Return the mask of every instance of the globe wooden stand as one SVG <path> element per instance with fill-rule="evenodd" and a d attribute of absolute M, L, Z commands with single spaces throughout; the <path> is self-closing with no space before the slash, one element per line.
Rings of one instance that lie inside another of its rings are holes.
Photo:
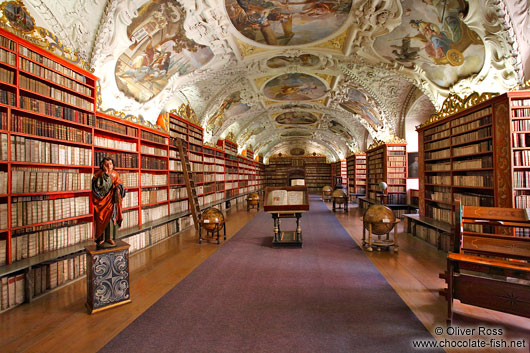
<path fill-rule="evenodd" d="M 201 244 L 203 239 L 202 236 L 202 231 L 204 227 L 204 226 L 209 225 L 215 224 L 215 225 L 212 230 L 205 230 L 206 234 L 206 235 L 205 239 L 208 240 L 215 237 L 216 235 L 217 244 L 220 244 L 220 229 L 222 228 L 224 232 L 224 236 L 223 240 L 226 240 L 226 224 L 219 222 L 210 222 L 206 219 L 207 220 L 200 220 L 199 229 L 199 243 Z"/>
<path fill-rule="evenodd" d="M 372 246 L 376 247 L 377 251 L 381 251 L 381 248 L 388 248 L 392 246 L 394 247 L 394 252 L 397 252 L 399 247 L 398 248 L 397 228 L 396 224 L 400 222 L 400 218 L 393 221 L 385 222 L 368 222 L 363 219 L 363 231 L 362 244 L 364 248 L 367 244 L 366 250 L 371 252 L 373 250 Z M 385 239 L 382 239 L 383 235 L 377 235 L 378 239 L 372 242 L 372 230 L 374 225 L 377 225 L 381 223 L 388 224 L 393 224 L 393 228 L 394 232 L 393 239 L 390 239 L 390 234 L 391 230 L 387 233 Z M 368 230 L 368 241 L 366 241 L 366 230 Z"/>
<path fill-rule="evenodd" d="M 121 240 L 116 240 L 116 247 L 105 249 L 97 249 L 96 245 L 86 246 L 87 258 L 87 299 L 86 306 L 90 314 L 131 302 L 129 290 L 129 247 L 130 245 Z"/>
<path fill-rule="evenodd" d="M 260 200 L 261 202 L 259 195 L 255 194 L 255 196 L 251 194 L 249 194 L 246 200 L 247 202 L 247 211 L 248 211 L 252 208 L 256 208 L 259 213 L 260 207 Z"/>

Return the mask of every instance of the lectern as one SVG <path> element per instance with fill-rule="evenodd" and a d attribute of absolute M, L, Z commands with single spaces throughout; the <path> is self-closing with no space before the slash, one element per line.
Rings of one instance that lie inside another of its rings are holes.
<path fill-rule="evenodd" d="M 129 290 L 129 244 L 121 240 L 116 240 L 116 247 L 107 249 L 97 249 L 95 244 L 85 248 L 87 253 L 87 299 L 86 306 L 90 314 L 107 309 L 131 302 Z"/>
<path fill-rule="evenodd" d="M 284 187 L 266 187 L 265 194 L 264 211 L 271 214 L 274 221 L 274 230 L 273 245 L 281 245 L 302 246 L 302 232 L 300 224 L 300 219 L 303 213 L 309 210 L 309 205 L 306 186 L 286 186 Z M 280 218 L 296 218 L 296 231 L 281 231 L 280 226 Z"/>

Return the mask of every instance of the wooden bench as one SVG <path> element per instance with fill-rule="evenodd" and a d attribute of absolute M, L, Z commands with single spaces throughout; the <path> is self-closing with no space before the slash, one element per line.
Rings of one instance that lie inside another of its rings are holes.
<path fill-rule="evenodd" d="M 448 253 L 447 264 L 447 272 L 440 276 L 446 280 L 447 289 L 441 292 L 447 299 L 448 305 L 447 312 L 449 325 L 452 321 L 453 315 L 453 300 L 458 299 L 463 303 L 530 318 L 530 238 L 515 236 L 514 228 L 530 228 L 530 223 L 523 209 L 464 206 L 457 200 L 455 207 L 455 225 L 460 225 L 455 228 L 452 252 Z M 466 230 L 467 225 L 479 226 L 483 229 Z"/>

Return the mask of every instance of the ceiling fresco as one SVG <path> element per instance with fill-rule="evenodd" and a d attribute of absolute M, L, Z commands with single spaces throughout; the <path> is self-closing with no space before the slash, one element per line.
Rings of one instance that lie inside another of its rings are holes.
<path fill-rule="evenodd" d="M 316 123 L 318 119 L 314 114 L 307 112 L 300 112 L 292 111 L 290 112 L 282 113 L 275 118 L 276 123 L 283 125 L 310 125 Z"/>
<path fill-rule="evenodd" d="M 287 154 L 292 148 L 303 149 L 306 154 L 315 152 L 335 160 L 366 148 L 370 141 L 403 137 L 408 120 L 425 121 L 452 92 L 465 97 L 473 92 L 503 92 L 530 78 L 530 41 L 527 29 L 530 22 L 530 3 L 526 0 L 293 0 L 286 2 L 259 0 L 56 0 L 22 0 L 38 26 L 47 28 L 88 62 L 100 80 L 100 110 L 135 115 L 154 123 L 160 114 L 190 104 L 205 132 L 205 142 L 213 144 L 231 133 L 242 151 L 252 144 L 255 153 L 268 157 L 280 151 Z"/>
<path fill-rule="evenodd" d="M 274 46 L 288 46 L 306 44 L 326 38 L 339 29 L 346 19 L 351 8 L 352 0 L 329 0 L 325 1 L 305 0 L 298 0 L 282 2 L 278 1 L 256 0 L 226 0 L 225 4 L 227 13 L 231 22 L 238 32 L 250 40 L 263 44 Z"/>
<path fill-rule="evenodd" d="M 315 100 L 323 97 L 327 90 L 326 86 L 319 78 L 301 73 L 291 73 L 281 75 L 266 83 L 263 89 L 263 92 L 266 97 L 272 100 L 283 101 L 300 101 Z"/>
<path fill-rule="evenodd" d="M 213 53 L 210 48 L 198 44 L 187 37 L 183 25 L 185 18 L 185 12 L 178 3 L 170 0 L 158 0 L 144 5 L 138 9 L 138 16 L 132 19 L 131 23 L 127 28 L 127 36 L 133 43 L 120 56 L 116 64 L 116 81 L 120 90 L 140 102 L 146 102 L 159 93 L 167 84 L 169 79 L 174 75 L 180 76 L 185 75 L 206 64 L 213 58 Z"/>

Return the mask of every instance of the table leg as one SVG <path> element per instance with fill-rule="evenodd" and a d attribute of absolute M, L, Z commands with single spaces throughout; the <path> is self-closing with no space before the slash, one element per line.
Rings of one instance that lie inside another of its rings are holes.
<path fill-rule="evenodd" d="M 301 230 L 300 221 L 300 214 L 296 214 L 296 222 L 297 226 L 296 231 L 296 241 L 300 241 Z"/>
<path fill-rule="evenodd" d="M 279 220 L 277 215 L 276 218 L 273 214 L 274 226 L 274 242 L 276 242 L 278 241 L 279 225 Z"/>
<path fill-rule="evenodd" d="M 367 251 L 373 251 L 372 244 L 372 223 L 369 223 L 368 226 L 368 246 Z"/>

